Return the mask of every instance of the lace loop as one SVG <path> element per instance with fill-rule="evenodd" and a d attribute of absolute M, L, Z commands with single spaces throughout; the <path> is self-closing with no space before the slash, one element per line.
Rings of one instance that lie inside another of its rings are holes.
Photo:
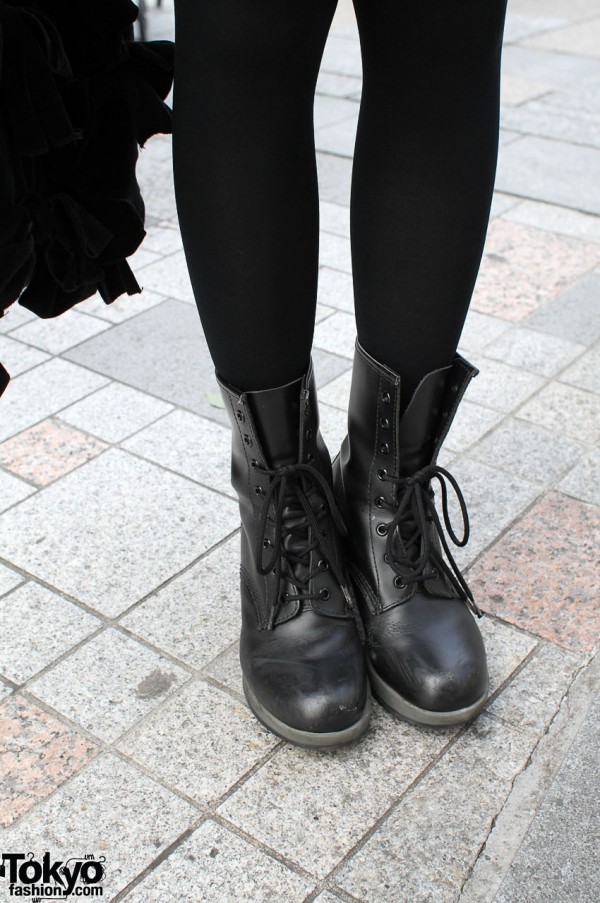
<path fill-rule="evenodd" d="M 475 602 L 473 595 L 450 550 L 444 531 L 444 527 L 451 541 L 458 547 L 464 547 L 469 540 L 470 530 L 468 514 L 464 497 L 456 479 L 445 469 L 432 463 L 408 477 L 401 477 L 387 473 L 379 477 L 384 481 L 396 484 L 402 495 L 393 518 L 387 526 L 387 537 L 386 548 L 387 562 L 404 583 L 412 583 L 429 579 L 436 570 L 444 574 L 458 594 L 479 618 L 483 614 Z M 448 483 L 452 487 L 460 508 L 462 520 L 462 537 L 458 538 L 451 521 L 448 504 Z M 429 485 L 434 478 L 438 481 L 441 491 L 443 526 L 433 500 L 434 494 Z M 396 527 L 406 555 L 400 559 L 396 558 L 393 551 L 393 544 Z M 432 542 L 428 523 L 432 523 L 446 557 L 447 562 Z M 421 551 L 416 559 L 410 559 L 410 551 L 417 543 L 421 542 Z M 434 565 L 430 573 L 425 573 L 429 560 Z M 383 499 L 385 508 L 393 509 L 393 505 Z M 407 574 L 400 567 L 410 567 L 412 573 Z M 399 534 L 403 526 L 406 533 Z M 407 534 L 412 525 L 412 533 Z"/>
<path fill-rule="evenodd" d="M 273 628 L 281 602 L 279 590 L 281 576 L 288 576 L 292 582 L 301 587 L 300 595 L 287 594 L 286 601 L 298 599 L 325 598 L 318 593 L 310 594 L 303 591 L 315 574 L 322 571 L 321 562 L 323 557 L 329 560 L 355 618 L 353 602 L 348 591 L 335 548 L 324 536 L 319 523 L 327 514 L 328 509 L 341 535 L 347 535 L 347 530 L 325 476 L 310 464 L 300 462 L 273 468 L 257 466 L 254 470 L 267 475 L 271 478 L 264 499 L 256 539 L 254 561 L 257 572 L 264 576 L 274 570 L 276 595 L 270 610 L 268 628 Z M 306 532 L 308 528 L 312 528 L 314 539 L 303 548 L 302 554 L 296 554 L 284 546 L 284 540 L 287 535 Z M 308 553 L 319 547 L 323 553 L 315 567 L 301 580 L 293 571 L 292 564 L 305 564 Z M 320 506 L 316 515 L 308 497 L 311 489 L 304 486 L 307 481 L 323 493 L 327 503 Z M 298 503 L 292 515 L 304 514 L 301 522 L 293 525 L 285 525 L 283 511 L 286 504 L 290 507 L 290 496 Z M 271 543 L 265 543 L 270 504 L 274 504 L 275 537 Z M 265 548 L 272 548 L 272 553 L 265 564 L 263 558 Z M 288 573 L 282 573 L 282 558 L 286 563 Z"/>

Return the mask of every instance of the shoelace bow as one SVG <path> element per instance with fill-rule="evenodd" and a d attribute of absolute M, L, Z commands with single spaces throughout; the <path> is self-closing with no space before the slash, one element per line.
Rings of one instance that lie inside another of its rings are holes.
<path fill-rule="evenodd" d="M 362 633 L 362 623 L 336 554 L 335 547 L 325 539 L 319 521 L 326 517 L 328 506 L 335 524 L 343 536 L 347 535 L 347 530 L 330 488 L 324 475 L 310 464 L 298 463 L 272 468 L 257 466 L 257 470 L 272 477 L 264 499 L 255 548 L 255 565 L 259 574 L 265 576 L 274 570 L 276 575 L 275 586 L 279 587 L 282 575 L 301 588 L 300 594 L 284 594 L 285 601 L 320 598 L 320 594 L 304 592 L 310 580 L 321 569 L 317 566 L 310 571 L 304 579 L 299 579 L 293 571 L 293 564 L 306 564 L 313 549 L 320 548 L 335 574 L 346 602 Z M 324 494 L 326 501 L 316 515 L 300 479 L 300 474 L 305 474 Z M 301 555 L 285 548 L 283 542 L 286 536 L 293 534 L 306 534 L 309 525 L 314 530 L 312 543 L 307 543 Z M 275 536 L 272 544 L 273 552 L 268 562 L 263 564 L 264 549 L 272 545 L 266 537 L 267 521 L 272 500 L 275 495 Z M 282 599 L 279 588 L 268 618 L 268 629 L 273 627 Z M 292 508 L 287 517 L 296 517 L 304 511 L 305 519 L 293 525 L 284 524 L 283 507 Z M 290 505 L 289 494 L 296 496 L 299 506 Z M 282 558 L 287 562 L 287 572 L 282 574 Z"/>
<path fill-rule="evenodd" d="M 452 542 L 459 547 L 464 547 L 468 542 L 470 533 L 469 520 L 465 500 L 456 479 L 445 469 L 433 463 L 404 478 L 386 473 L 380 473 L 381 480 L 397 484 L 401 497 L 396 506 L 382 498 L 381 505 L 389 510 L 395 510 L 395 515 L 387 527 L 386 560 L 404 584 L 426 580 L 437 575 L 437 570 L 442 571 L 458 594 L 478 617 L 483 616 L 469 587 L 451 553 L 444 531 L 444 526 Z M 463 536 L 459 540 L 453 528 L 448 508 L 448 488 L 446 480 L 452 486 L 461 510 L 463 525 Z M 443 520 L 442 524 L 433 500 L 434 493 L 428 484 L 436 478 L 441 488 Z M 396 528 L 407 556 L 396 559 L 393 550 L 393 540 Z M 432 542 L 427 523 L 432 523 L 441 543 L 447 562 Z M 410 558 L 410 550 L 422 541 L 421 552 L 417 558 Z M 432 561 L 435 567 L 430 573 L 426 573 L 427 561 Z M 412 573 L 406 574 L 400 569 L 401 565 L 411 568 Z"/>

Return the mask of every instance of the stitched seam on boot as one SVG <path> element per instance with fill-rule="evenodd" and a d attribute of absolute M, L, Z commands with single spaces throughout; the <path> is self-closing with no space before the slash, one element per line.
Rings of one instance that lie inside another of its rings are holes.
<path fill-rule="evenodd" d="M 349 561 L 348 566 L 354 586 L 366 601 L 367 607 L 372 614 L 378 614 L 381 610 L 377 594 L 373 592 L 371 587 L 367 580 L 353 563 Z"/>
<path fill-rule="evenodd" d="M 252 600 L 254 606 L 258 629 L 265 629 L 267 624 L 266 615 L 261 601 L 256 594 L 250 576 L 244 566 L 240 564 L 240 576 Z"/>

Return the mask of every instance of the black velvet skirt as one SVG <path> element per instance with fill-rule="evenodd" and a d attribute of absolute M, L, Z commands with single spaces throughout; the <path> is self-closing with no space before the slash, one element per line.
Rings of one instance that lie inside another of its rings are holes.
<path fill-rule="evenodd" d="M 0 0 L 0 316 L 16 302 L 43 318 L 53 318 L 98 292 L 107 305 L 124 293 L 133 294 L 141 290 L 126 260 L 144 239 L 144 204 L 135 175 L 138 151 L 152 134 L 171 132 L 171 111 L 164 101 L 173 83 L 173 43 L 168 41 L 134 42 L 133 24 L 139 9 L 129 0 Z M 0 363 L 0 395 L 6 387 L 10 376 Z"/>

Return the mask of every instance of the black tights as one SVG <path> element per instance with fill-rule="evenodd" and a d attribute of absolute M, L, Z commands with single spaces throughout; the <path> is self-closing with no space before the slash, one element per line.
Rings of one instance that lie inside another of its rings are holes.
<path fill-rule="evenodd" d="M 205 334 L 218 375 L 240 389 L 265 389 L 296 379 L 306 370 L 312 343 L 317 290 L 319 215 L 313 124 L 314 91 L 322 54 L 337 0 L 176 0 L 176 69 L 174 95 L 174 165 L 177 206 L 189 272 Z M 404 402 L 423 374 L 451 362 L 468 309 L 482 255 L 495 175 L 498 141 L 500 59 L 506 0 L 355 0 L 363 64 L 363 88 L 353 166 L 351 198 L 351 241 L 357 333 L 365 350 L 403 376 Z"/>

